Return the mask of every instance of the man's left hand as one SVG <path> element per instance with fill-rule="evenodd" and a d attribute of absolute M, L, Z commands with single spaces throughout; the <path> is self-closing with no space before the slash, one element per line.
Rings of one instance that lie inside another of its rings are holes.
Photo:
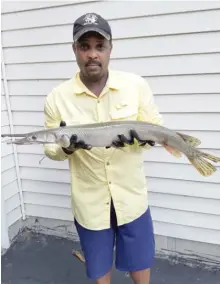
<path fill-rule="evenodd" d="M 114 147 L 125 147 L 125 144 L 132 145 L 136 142 L 134 140 L 135 138 L 138 142 L 140 146 L 145 146 L 147 144 L 151 146 L 155 146 L 155 142 L 151 140 L 144 140 L 140 139 L 139 135 L 138 134 L 135 130 L 130 130 L 130 139 L 127 138 L 123 135 L 118 135 L 118 140 L 113 141 L 113 143 L 112 143 Z"/>

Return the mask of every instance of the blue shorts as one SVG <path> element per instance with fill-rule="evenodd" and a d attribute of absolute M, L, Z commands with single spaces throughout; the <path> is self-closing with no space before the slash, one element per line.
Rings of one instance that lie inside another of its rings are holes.
<path fill-rule="evenodd" d="M 149 207 L 147 210 L 142 216 L 132 222 L 121 226 L 117 226 L 116 213 L 112 204 L 111 217 L 111 228 L 97 231 L 89 230 L 82 227 L 76 220 L 74 220 L 79 237 L 81 246 L 86 262 L 86 268 L 87 276 L 91 279 L 97 279 L 103 276 L 111 270 L 114 258 L 114 245 L 116 249 L 115 264 L 117 270 L 130 272 L 150 268 L 154 261 L 155 251 L 155 244 L 152 220 Z"/>

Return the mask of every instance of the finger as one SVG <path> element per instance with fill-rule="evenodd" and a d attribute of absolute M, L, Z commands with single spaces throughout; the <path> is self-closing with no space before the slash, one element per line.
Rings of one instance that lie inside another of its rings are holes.
<path fill-rule="evenodd" d="M 154 145 L 155 147 L 155 142 L 150 140 L 145 141 L 138 144 L 141 146 L 146 146 L 144 145 L 148 144 L 153 147 Z"/>
<path fill-rule="evenodd" d="M 139 143 L 139 146 L 145 146 L 147 143 L 147 141 L 146 141 Z"/>
<path fill-rule="evenodd" d="M 141 146 L 146 146 L 144 145 L 149 144 L 151 146 L 155 146 L 155 142 L 153 141 L 148 140 L 140 143 L 138 144 Z"/>
<path fill-rule="evenodd" d="M 81 140 L 76 144 L 76 148 L 79 148 L 77 149 L 81 148 L 86 150 L 90 150 L 92 147 L 92 146 L 85 143 L 85 142 Z"/>
<path fill-rule="evenodd" d="M 113 141 L 112 143 L 114 147 L 125 147 L 124 143 L 120 141 Z"/>
<path fill-rule="evenodd" d="M 62 147 L 63 150 L 66 154 L 70 155 L 75 151 L 71 151 L 70 149 L 68 149 Z"/>
<path fill-rule="evenodd" d="M 135 130 L 130 130 L 130 134 L 133 140 L 134 138 L 138 141 L 141 142 L 141 140 L 138 134 Z M 143 140 L 142 142 L 144 142 Z"/>
<path fill-rule="evenodd" d="M 131 145 L 133 144 L 133 139 L 130 140 L 128 139 L 123 135 L 118 135 L 119 138 L 121 142 Z"/>
<path fill-rule="evenodd" d="M 60 123 L 60 127 L 66 126 L 66 122 L 65 121 L 61 121 Z"/>
<path fill-rule="evenodd" d="M 86 145 L 84 141 L 83 140 L 79 140 L 75 145 L 76 148 L 85 148 Z"/>
<path fill-rule="evenodd" d="M 146 146 L 144 145 L 149 144 L 151 146 L 155 146 L 155 142 L 151 140 L 143 140 L 139 137 L 138 133 L 134 130 L 131 130 L 130 132 L 132 137 L 136 139 L 140 144 L 140 146 Z"/>
<path fill-rule="evenodd" d="M 70 144 L 75 144 L 77 141 L 77 137 L 78 139 L 77 135 L 73 134 L 70 139 Z"/>
<path fill-rule="evenodd" d="M 85 144 L 84 149 L 87 150 L 91 150 L 92 148 L 92 146 L 87 144 Z"/>
<path fill-rule="evenodd" d="M 150 140 L 145 142 L 147 143 L 151 146 L 155 146 L 155 142 Z"/>

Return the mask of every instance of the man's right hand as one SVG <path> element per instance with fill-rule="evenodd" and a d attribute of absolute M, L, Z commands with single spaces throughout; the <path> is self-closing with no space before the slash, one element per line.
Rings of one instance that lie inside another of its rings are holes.
<path fill-rule="evenodd" d="M 67 148 L 62 148 L 65 153 L 69 155 L 75 152 L 76 150 L 81 149 L 89 150 L 93 147 L 92 146 L 85 143 L 84 141 L 80 140 L 78 142 L 78 138 L 77 135 L 73 134 L 70 138 L 70 146 Z M 65 127 L 66 125 L 65 121 L 61 121 L 60 123 L 60 127 Z"/>

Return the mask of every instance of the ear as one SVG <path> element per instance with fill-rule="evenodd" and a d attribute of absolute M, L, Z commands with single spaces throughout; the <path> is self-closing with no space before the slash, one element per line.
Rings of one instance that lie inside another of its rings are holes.
<path fill-rule="evenodd" d="M 113 46 L 113 45 L 112 41 L 109 42 L 110 46 L 110 52 L 112 52 Z"/>
<path fill-rule="evenodd" d="M 72 48 L 75 55 L 76 53 L 76 46 L 74 42 L 72 45 Z"/>
<path fill-rule="evenodd" d="M 111 53 L 113 48 L 113 43 L 111 41 Z"/>

